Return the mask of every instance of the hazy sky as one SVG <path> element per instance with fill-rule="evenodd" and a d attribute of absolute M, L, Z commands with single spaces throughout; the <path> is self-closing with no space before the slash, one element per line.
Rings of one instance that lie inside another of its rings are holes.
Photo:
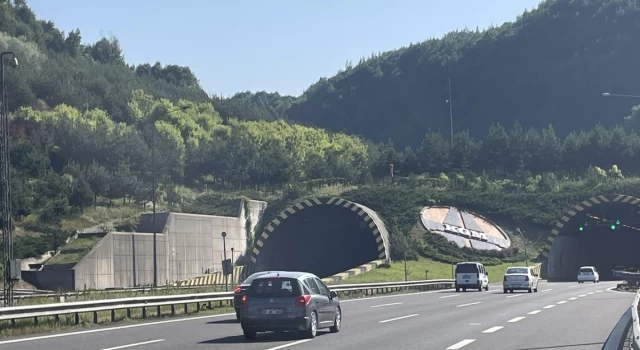
<path fill-rule="evenodd" d="M 321 77 L 333 76 L 349 60 L 354 62 L 375 52 L 386 51 L 434 37 L 439 37 L 452 30 L 497 25 L 513 20 L 526 9 L 535 8 L 539 0 L 332 0 L 183 0 L 179 1 L 159 0 L 27 0 L 39 19 L 51 20 L 64 32 L 79 28 L 85 42 L 96 42 L 100 37 L 112 34 L 119 39 L 127 62 L 135 64 L 160 61 L 163 65 L 168 63 L 188 66 L 195 72 L 206 92 L 228 96 L 239 91 L 266 91 L 297 95 Z"/>

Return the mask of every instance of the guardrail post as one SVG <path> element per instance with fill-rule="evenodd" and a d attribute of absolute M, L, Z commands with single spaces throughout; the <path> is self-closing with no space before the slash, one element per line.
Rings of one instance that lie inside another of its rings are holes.
<path fill-rule="evenodd" d="M 174 316 L 175 316 L 175 305 L 172 304 L 171 307 L 171 315 Z"/>
<path fill-rule="evenodd" d="M 93 323 L 96 324 L 98 323 L 98 312 L 93 312 Z"/>
<path fill-rule="evenodd" d="M 210 300 L 208 303 L 208 309 L 211 310 L 212 308 L 212 304 Z"/>
<path fill-rule="evenodd" d="M 74 321 L 75 325 L 78 325 L 80 322 L 79 317 L 79 313 L 75 312 L 77 313 L 74 313 Z"/>
<path fill-rule="evenodd" d="M 130 319 L 131 317 L 131 310 L 132 309 L 128 308 L 126 310 L 126 315 L 127 319 Z"/>
<path fill-rule="evenodd" d="M 111 310 L 111 322 L 115 322 L 115 314 L 116 314 L 115 310 Z"/>
<path fill-rule="evenodd" d="M 59 323 L 59 316 L 57 313 L 54 317 L 54 321 L 55 323 Z"/>
<path fill-rule="evenodd" d="M 142 307 L 142 318 L 145 319 L 147 318 L 147 312 L 146 307 Z"/>
<path fill-rule="evenodd" d="M 186 302 L 184 305 L 184 313 L 185 315 L 188 314 L 188 305 Z"/>
<path fill-rule="evenodd" d="M 157 306 L 157 314 L 156 312 L 157 317 L 160 317 L 161 315 L 161 306 Z"/>
<path fill-rule="evenodd" d="M 196 312 L 200 312 L 200 310 L 201 306 L 199 302 L 197 303 L 196 304 Z"/>
<path fill-rule="evenodd" d="M 38 316 L 34 317 L 34 323 L 36 327 L 38 324 L 38 317 L 36 317 Z"/>

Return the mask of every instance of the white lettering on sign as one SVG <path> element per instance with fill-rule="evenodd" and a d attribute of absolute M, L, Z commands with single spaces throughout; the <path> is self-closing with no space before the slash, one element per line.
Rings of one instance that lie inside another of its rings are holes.
<path fill-rule="evenodd" d="M 450 233 L 477 240 L 488 241 L 487 236 L 482 232 L 475 231 L 460 227 L 454 226 L 447 224 L 443 224 L 444 230 L 445 232 Z"/>

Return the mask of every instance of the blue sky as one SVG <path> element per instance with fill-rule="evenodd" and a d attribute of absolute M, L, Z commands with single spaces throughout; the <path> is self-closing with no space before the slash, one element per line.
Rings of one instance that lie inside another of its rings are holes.
<path fill-rule="evenodd" d="M 85 42 L 94 42 L 101 37 L 113 34 L 119 39 L 127 62 L 135 64 L 160 62 L 188 66 L 194 71 L 206 92 L 228 96 L 239 91 L 266 91 L 297 96 L 321 77 L 333 76 L 349 60 L 354 62 L 375 52 L 386 51 L 440 36 L 455 29 L 482 28 L 513 20 L 526 9 L 537 7 L 539 0 L 321 0 L 125 0 L 27 0 L 39 19 L 51 20 L 64 32 L 79 28 Z"/>

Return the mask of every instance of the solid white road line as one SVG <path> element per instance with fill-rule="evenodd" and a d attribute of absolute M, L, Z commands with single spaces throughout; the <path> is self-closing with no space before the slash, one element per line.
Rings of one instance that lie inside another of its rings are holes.
<path fill-rule="evenodd" d="M 297 341 L 274 347 L 265 350 L 277 350 L 285 348 L 296 345 L 307 342 L 313 340 L 311 339 L 305 339 Z"/>
<path fill-rule="evenodd" d="M 548 305 L 542 308 L 546 309 L 549 309 L 554 307 L 557 305 Z"/>
<path fill-rule="evenodd" d="M 510 323 L 514 323 L 519 321 L 523 319 L 525 319 L 525 317 L 517 317 L 512 319 L 506 322 Z"/>
<path fill-rule="evenodd" d="M 569 300 L 575 300 L 578 298 L 576 297 L 573 297 L 569 298 Z"/>
<path fill-rule="evenodd" d="M 145 345 L 156 343 L 164 341 L 164 339 L 156 339 L 158 340 L 154 340 L 136 343 L 120 346 L 102 349 L 103 350 L 115 350 L 128 348 Z"/>
<path fill-rule="evenodd" d="M 567 303 L 567 301 L 560 301 L 556 303 L 560 305 L 561 304 Z"/>
<path fill-rule="evenodd" d="M 535 310 L 528 313 L 530 315 L 534 315 L 541 312 L 543 310 Z"/>
<path fill-rule="evenodd" d="M 2 345 L 30 341 L 47 339 L 78 335 L 95 333 L 112 331 L 131 328 L 144 327 L 155 325 L 172 323 L 189 321 L 235 315 L 235 313 L 229 313 L 216 315 L 192 317 L 161 321 L 114 327 L 94 329 L 90 330 L 67 333 L 53 334 L 49 335 L 24 338 L 2 341 L 0 341 L 0 345 Z"/>
<path fill-rule="evenodd" d="M 482 333 L 493 333 L 505 327 L 501 326 L 495 326 L 493 327 L 492 327 L 483 331 Z"/>
<path fill-rule="evenodd" d="M 408 315 L 399 317 L 386 320 L 380 321 L 378 322 L 381 323 L 385 323 L 394 321 L 399 320 L 405 319 L 418 316 L 418 314 L 410 314 L 412 315 Z"/>
<path fill-rule="evenodd" d="M 457 305 L 457 307 L 462 307 L 474 305 L 482 303 L 480 302 L 472 302 L 474 303 L 469 303 L 465 304 Z"/>
<path fill-rule="evenodd" d="M 517 294 L 515 295 L 508 296 L 505 298 L 511 298 L 520 297 L 524 295 L 525 294 Z"/>
<path fill-rule="evenodd" d="M 544 290 L 539 291 L 541 292 L 546 292 L 554 290 L 552 289 L 546 289 Z"/>
<path fill-rule="evenodd" d="M 395 302 L 397 303 L 393 303 L 377 305 L 370 306 L 370 308 L 375 308 L 388 306 L 397 305 L 403 304 L 403 302 Z M 331 322 L 333 322 L 332 320 Z"/>
<path fill-rule="evenodd" d="M 460 349 L 469 344 L 473 343 L 476 340 L 474 339 L 465 339 L 445 349 L 448 350 L 455 350 Z"/>
<path fill-rule="evenodd" d="M 459 296 L 459 294 L 455 294 L 453 295 L 444 296 L 438 297 L 441 299 L 455 297 Z"/>

